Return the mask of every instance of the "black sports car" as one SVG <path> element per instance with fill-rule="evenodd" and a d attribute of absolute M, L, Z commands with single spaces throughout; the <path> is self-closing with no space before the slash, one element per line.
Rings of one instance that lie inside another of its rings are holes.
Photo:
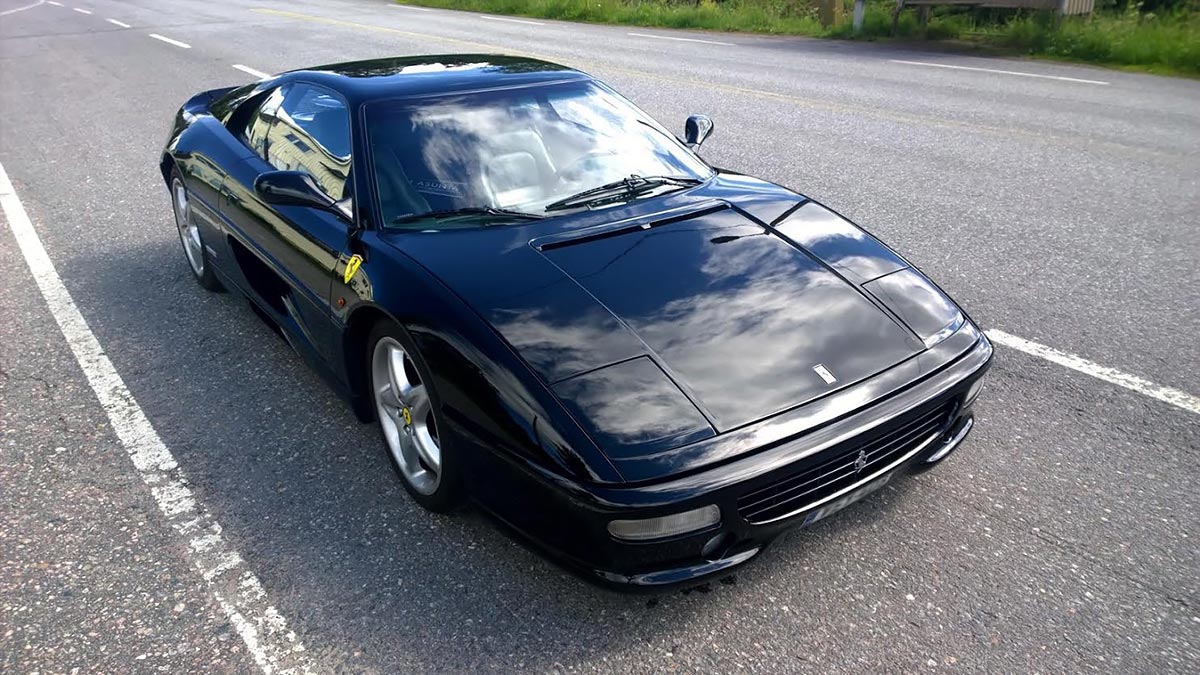
<path fill-rule="evenodd" d="M 699 114 L 687 120 L 683 142 L 599 81 L 572 69 L 541 61 L 493 55 L 457 55 L 372 60 L 290 72 L 245 86 L 198 93 L 179 110 L 161 161 L 186 259 L 203 288 L 234 288 L 346 397 L 364 423 L 375 419 L 404 488 L 424 507 L 441 512 L 468 498 L 589 578 L 630 587 L 669 584 L 719 573 L 752 557 L 784 529 L 813 523 L 881 487 L 899 470 L 936 463 L 956 448 L 973 425 L 971 409 L 993 352 L 982 332 L 936 285 L 877 239 L 824 206 L 771 182 L 711 167 L 695 153 L 713 123 Z"/>

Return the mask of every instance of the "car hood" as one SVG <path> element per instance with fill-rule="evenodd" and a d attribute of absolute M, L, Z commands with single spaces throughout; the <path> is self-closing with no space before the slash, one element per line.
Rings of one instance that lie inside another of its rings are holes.
<path fill-rule="evenodd" d="M 472 239 L 451 231 L 406 237 L 400 248 L 410 251 L 464 299 L 523 357 L 610 459 L 617 461 L 646 457 L 741 427 L 863 380 L 924 350 L 922 342 L 858 285 L 800 245 L 724 203 L 711 201 L 671 211 L 541 234 L 529 227 L 475 229 Z"/>

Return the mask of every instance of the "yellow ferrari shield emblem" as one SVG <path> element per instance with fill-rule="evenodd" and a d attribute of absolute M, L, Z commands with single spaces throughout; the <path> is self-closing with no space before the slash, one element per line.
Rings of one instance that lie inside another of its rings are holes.
<path fill-rule="evenodd" d="M 402 415 L 404 419 L 406 426 L 412 426 L 412 419 L 411 414 L 409 408 L 406 407 L 402 409 Z"/>
<path fill-rule="evenodd" d="M 362 259 L 360 255 L 355 254 L 347 261 L 343 277 L 344 283 L 349 284 L 351 280 L 362 264 Z"/>

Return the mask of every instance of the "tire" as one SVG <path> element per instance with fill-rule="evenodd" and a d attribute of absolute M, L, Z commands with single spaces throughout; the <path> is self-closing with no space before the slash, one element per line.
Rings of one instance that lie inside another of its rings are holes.
<path fill-rule="evenodd" d="M 366 381 L 370 389 L 369 395 L 375 407 L 378 428 L 389 458 L 404 487 L 415 501 L 428 510 L 441 513 L 453 510 L 463 502 L 459 463 L 448 434 L 438 432 L 447 428 L 442 422 L 440 403 L 430 372 L 411 339 L 399 326 L 390 321 L 381 321 L 372 328 L 367 341 L 368 351 Z"/>
<path fill-rule="evenodd" d="M 175 221 L 186 261 L 193 277 L 202 288 L 213 292 L 219 292 L 224 290 L 211 264 L 200 230 L 191 214 L 191 200 L 177 168 L 173 169 L 171 175 L 169 189 Z"/>

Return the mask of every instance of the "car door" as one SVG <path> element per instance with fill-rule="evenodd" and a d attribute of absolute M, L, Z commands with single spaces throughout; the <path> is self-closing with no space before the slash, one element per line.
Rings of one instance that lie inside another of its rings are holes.
<path fill-rule="evenodd" d="M 223 187 L 222 209 L 237 230 L 231 248 L 248 288 L 300 353 L 326 363 L 330 358 L 332 323 L 329 301 L 330 286 L 339 254 L 346 248 L 350 229 L 350 118 L 346 103 L 338 94 L 317 85 L 291 82 L 270 93 L 248 125 L 244 137 L 254 154 L 231 169 Z M 321 189 L 343 207 L 346 217 L 311 207 L 267 205 L 253 189 L 256 177 L 271 170 L 294 170 L 309 173 Z"/>

